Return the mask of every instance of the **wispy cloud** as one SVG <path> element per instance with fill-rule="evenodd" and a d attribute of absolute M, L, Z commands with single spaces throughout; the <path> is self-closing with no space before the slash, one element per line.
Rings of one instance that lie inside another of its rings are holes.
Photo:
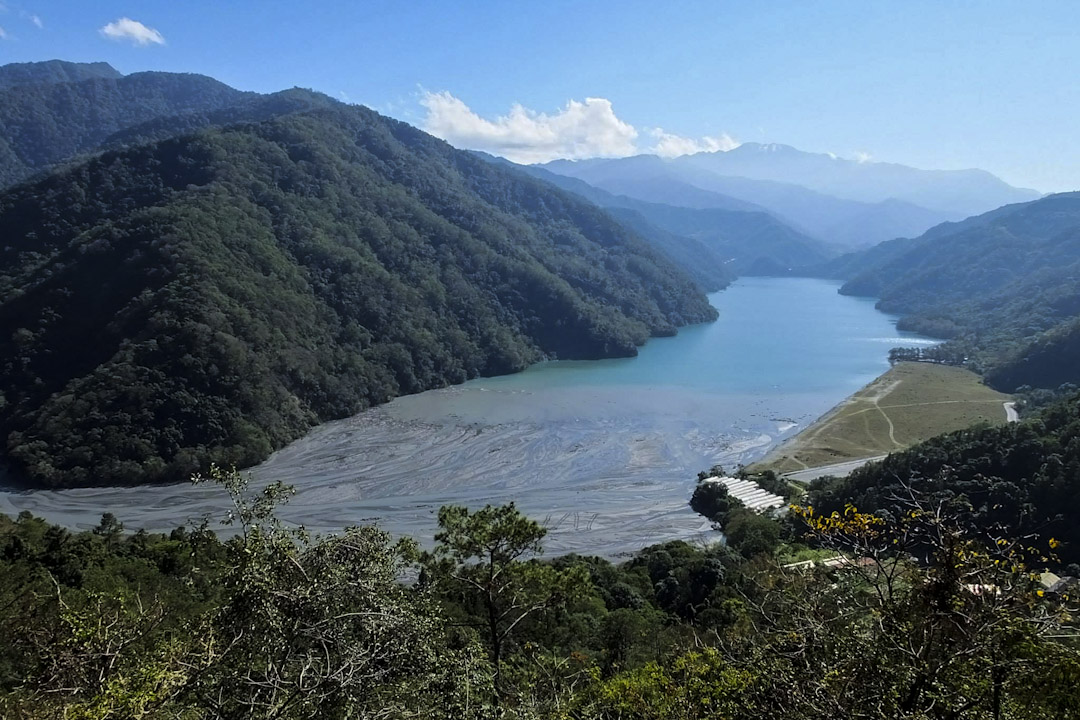
<path fill-rule="evenodd" d="M 450 93 L 422 91 L 420 102 L 426 110 L 423 126 L 425 130 L 459 147 L 487 151 L 521 163 L 545 162 L 555 159 L 581 159 L 595 157 L 623 157 L 644 152 L 670 157 L 704 151 L 729 150 L 739 144 L 726 134 L 695 139 L 679 136 L 655 127 L 647 132 L 653 143 L 640 144 L 641 135 L 633 125 L 618 118 L 610 101 L 603 98 L 587 98 L 583 101 L 571 100 L 562 108 L 551 114 L 535 111 L 518 104 L 513 105 L 507 114 L 491 119 L 482 118 L 464 102 Z"/>
<path fill-rule="evenodd" d="M 9 37 L 5 29 L 1 26 L 0 27 L 0 40 L 5 40 Z"/>
<path fill-rule="evenodd" d="M 32 14 L 24 13 L 24 17 L 30 21 L 34 25 L 39 29 L 43 29 L 44 25 L 42 19 L 37 14 Z"/>
<path fill-rule="evenodd" d="M 658 127 L 648 132 L 655 139 L 655 143 L 648 151 L 662 157 L 674 157 L 702 152 L 708 152 L 727 151 L 738 147 L 740 143 L 724 132 L 717 136 L 704 136 L 699 139 L 685 137 L 669 133 Z"/>
<path fill-rule="evenodd" d="M 861 164 L 866 163 L 871 161 L 873 157 L 870 153 L 862 151 L 857 151 L 855 154 L 855 159 L 857 163 Z"/>
<path fill-rule="evenodd" d="M 147 46 L 152 44 L 165 45 L 165 39 L 162 34 L 155 29 L 147 26 L 142 23 L 126 17 L 123 17 L 100 28 L 99 32 L 106 38 L 117 41 L 128 41 L 137 46 Z"/>

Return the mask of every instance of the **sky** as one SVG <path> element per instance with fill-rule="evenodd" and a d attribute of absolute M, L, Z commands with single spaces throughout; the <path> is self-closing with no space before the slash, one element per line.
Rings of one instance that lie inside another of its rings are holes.
<path fill-rule="evenodd" d="M 523 162 L 650 152 L 668 156 L 703 150 L 726 150 L 742 142 L 774 142 L 844 157 L 944 169 L 983 167 L 1013 184 L 1047 192 L 1080 189 L 1080 81 L 1080 3 L 1075 0 L 874 0 L 655 2 L 620 1 L 318 0 L 306 3 L 253 0 L 0 0 L 0 63 L 44 60 L 107 61 L 123 73 L 151 70 L 205 73 L 240 89 L 268 92 L 295 86 L 312 88 L 417 125 L 459 146 L 483 149 Z"/>

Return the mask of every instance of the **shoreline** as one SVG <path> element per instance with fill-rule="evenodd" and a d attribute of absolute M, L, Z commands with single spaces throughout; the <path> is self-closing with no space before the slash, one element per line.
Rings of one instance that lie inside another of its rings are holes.
<path fill-rule="evenodd" d="M 317 532 L 336 532 L 352 524 L 376 524 L 393 534 L 431 543 L 438 509 L 447 503 L 474 507 L 511 502 L 552 530 L 544 545 L 551 556 L 573 552 L 612 557 L 666 540 L 698 538 L 711 527 L 688 506 L 697 473 L 718 463 L 727 467 L 759 461 L 771 446 L 822 415 L 844 397 L 886 369 L 885 352 L 900 341 L 891 320 L 869 303 L 837 295 L 835 283 L 811 279 L 746 278 L 709 299 L 721 310 L 718 322 L 683 327 L 675 337 L 650 339 L 637 358 L 542 363 L 520 372 L 402 397 L 349 418 L 320 425 L 252 470 L 254 487 L 281 479 L 298 490 L 280 516 Z M 23 509 L 66 527 L 92 528 L 107 509 L 129 528 L 168 531 L 191 518 L 220 515 L 222 500 L 209 486 L 171 485 L 0 494 L 0 512 L 16 513 Z M 798 355 L 776 352 L 776 336 L 803 349 Z"/>

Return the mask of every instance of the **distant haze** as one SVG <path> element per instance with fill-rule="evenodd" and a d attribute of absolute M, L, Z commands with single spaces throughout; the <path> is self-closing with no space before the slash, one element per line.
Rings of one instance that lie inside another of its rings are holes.
<path fill-rule="evenodd" d="M 851 161 L 824 154 L 805 153 L 789 146 L 747 143 L 731 150 L 696 154 L 668 159 L 645 155 L 624 158 L 550 162 L 544 166 L 548 170 L 582 180 L 614 194 L 641 200 L 697 208 L 747 209 L 746 204 L 771 213 L 801 231 L 833 245 L 858 248 L 898 237 L 913 237 L 942 222 L 957 220 L 1007 204 L 1039 198 L 1037 191 L 1015 188 L 985 171 L 927 171 L 893 164 Z"/>

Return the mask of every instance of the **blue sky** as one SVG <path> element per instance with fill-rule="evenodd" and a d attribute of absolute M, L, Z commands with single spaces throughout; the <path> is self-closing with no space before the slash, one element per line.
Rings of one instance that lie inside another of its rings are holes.
<path fill-rule="evenodd" d="M 1080 81 L 1080 2 L 1007 2 L 1003 0 L 720 2 L 458 2 L 325 0 L 321 2 L 158 0 L 0 0 L 0 63 L 48 59 L 105 60 L 125 73 L 148 69 L 205 73 L 244 90 L 271 91 L 293 86 L 311 87 L 437 131 L 456 144 L 482 146 L 523 160 L 647 151 L 667 153 L 750 141 L 786 143 L 804 149 L 933 168 L 983 167 L 1016 184 L 1048 191 L 1080 189 Z"/>

